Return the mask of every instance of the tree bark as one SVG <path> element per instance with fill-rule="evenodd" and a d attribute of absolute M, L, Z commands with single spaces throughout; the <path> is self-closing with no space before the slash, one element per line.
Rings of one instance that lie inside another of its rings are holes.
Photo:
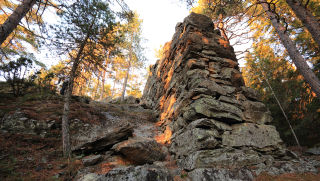
<path fill-rule="evenodd" d="M 220 30 L 222 37 L 226 40 L 229 45 L 230 45 L 230 41 L 226 33 L 226 29 L 224 28 L 223 15 L 221 14 L 219 14 L 219 19 L 217 25 L 217 26 Z"/>
<path fill-rule="evenodd" d="M 103 69 L 102 76 L 101 87 L 101 91 L 99 100 L 102 100 L 104 96 L 104 92 L 105 80 L 106 71 L 104 70 Z"/>
<path fill-rule="evenodd" d="M 320 47 L 320 24 L 317 20 L 315 16 L 313 16 L 311 12 L 306 8 L 300 4 L 300 1 L 292 0 L 286 0 L 287 3 L 291 8 L 295 14 L 310 33 L 312 37 L 318 45 L 319 49 Z"/>
<path fill-rule="evenodd" d="M 290 57 L 300 73 L 301 73 L 306 81 L 310 86 L 312 90 L 313 91 L 318 95 L 316 96 L 320 96 L 320 81 L 299 52 L 295 45 L 286 32 L 285 29 L 278 21 L 275 14 L 269 10 L 269 8 L 268 3 L 264 0 L 258 0 L 261 4 L 276 31 L 279 36 L 280 40 L 287 51 Z"/>
<path fill-rule="evenodd" d="M 124 100 L 126 89 L 129 76 L 129 72 L 131 67 L 131 62 L 130 60 L 129 63 L 125 79 L 123 85 L 121 97 L 121 102 L 125 101 Z M 131 60 L 131 58 L 129 59 Z"/>
<path fill-rule="evenodd" d="M 94 89 L 93 99 L 96 100 L 97 94 L 98 94 L 98 90 L 100 83 L 100 79 L 98 75 L 97 79 L 97 83 L 95 88 Z"/>
<path fill-rule="evenodd" d="M 122 93 L 121 98 L 121 102 L 125 101 L 124 100 L 124 98 L 126 90 L 128 80 L 129 76 L 130 68 L 131 68 L 132 54 L 133 53 L 132 50 L 133 36 L 133 32 L 131 35 L 131 40 L 129 48 L 129 60 L 128 65 L 127 72 L 123 85 Z"/>
<path fill-rule="evenodd" d="M 110 55 L 110 51 L 108 51 L 105 64 L 106 67 L 105 68 L 103 71 L 102 76 L 102 83 L 101 87 L 102 86 L 101 90 L 100 99 L 101 101 L 104 97 L 105 85 L 105 79 L 106 71 L 109 61 Z"/>
<path fill-rule="evenodd" d="M 0 46 L 13 31 L 18 25 L 23 17 L 30 11 L 32 7 L 36 2 L 36 0 L 24 0 L 14 11 L 0 27 Z"/>
<path fill-rule="evenodd" d="M 115 77 L 116 78 L 114 78 L 112 90 L 111 94 L 111 98 L 115 97 L 114 96 L 115 90 L 116 79 L 117 73 Z"/>
<path fill-rule="evenodd" d="M 63 153 L 64 157 L 66 157 L 70 158 L 71 154 L 70 136 L 69 127 L 69 120 L 70 102 L 73 88 L 74 80 L 76 76 L 76 71 L 79 65 L 80 61 L 80 57 L 82 53 L 87 41 L 89 37 L 89 35 L 87 35 L 85 39 L 80 46 L 79 50 L 75 59 L 70 73 L 69 82 L 68 86 L 67 91 L 64 98 L 64 106 L 62 118 L 62 133 L 63 149 Z"/>

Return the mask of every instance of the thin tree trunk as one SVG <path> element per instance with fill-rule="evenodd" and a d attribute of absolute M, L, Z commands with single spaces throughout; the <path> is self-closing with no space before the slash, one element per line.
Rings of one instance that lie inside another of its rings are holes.
<path fill-rule="evenodd" d="M 306 81 L 310 86 L 312 90 L 313 91 L 318 95 L 316 96 L 320 96 L 320 81 L 317 77 L 299 52 L 295 45 L 286 32 L 285 29 L 278 21 L 275 14 L 270 11 L 269 8 L 268 3 L 264 0 L 258 0 L 261 4 L 264 10 L 266 11 L 267 15 L 276 31 L 279 36 L 280 40 L 287 51 L 290 57 L 300 73 L 301 73 Z"/>
<path fill-rule="evenodd" d="M 18 25 L 23 17 L 30 11 L 32 7 L 36 2 L 36 0 L 24 0 L 14 11 L 0 27 L 0 46 L 12 32 Z"/>
<path fill-rule="evenodd" d="M 111 98 L 115 97 L 114 96 L 115 88 L 116 81 L 116 77 L 115 76 L 113 83 L 112 91 L 111 94 Z"/>
<path fill-rule="evenodd" d="M 301 146 L 295 133 L 287 116 L 282 106 L 275 93 L 273 90 L 273 89 L 270 84 L 267 77 L 265 75 L 265 79 L 273 95 L 273 96 L 275 99 L 282 112 L 282 113 L 284 116 L 289 126 L 292 133 L 299 148 L 301 148 Z"/>
<path fill-rule="evenodd" d="M 132 50 L 133 36 L 133 32 L 131 35 L 131 40 L 129 50 L 129 60 L 128 65 L 127 72 L 123 85 L 122 93 L 121 98 L 121 102 L 125 101 L 124 100 L 124 98 L 126 90 L 128 80 L 129 76 L 130 68 L 131 68 L 132 54 Z"/>
<path fill-rule="evenodd" d="M 218 24 L 217 26 L 220 30 L 222 37 L 226 40 L 229 45 L 230 43 L 230 41 L 226 33 L 226 29 L 224 28 L 223 15 L 221 14 L 219 14 L 219 20 L 217 24 Z"/>
<path fill-rule="evenodd" d="M 97 77 L 97 83 L 94 90 L 93 99 L 95 100 L 97 95 L 100 82 L 100 79 L 101 78 Z"/>
<path fill-rule="evenodd" d="M 64 98 L 64 106 L 62 118 L 62 133 L 63 149 L 63 153 L 64 157 L 66 157 L 70 158 L 71 150 L 70 139 L 69 124 L 69 120 L 70 102 L 73 88 L 74 80 L 76 75 L 76 71 L 80 62 L 80 57 L 82 53 L 88 39 L 89 35 L 87 35 L 87 36 L 80 46 L 79 50 L 75 59 L 70 73 L 69 82 L 68 86 L 67 91 Z"/>
<path fill-rule="evenodd" d="M 105 89 L 104 91 L 105 81 L 105 76 L 106 72 L 104 69 L 102 73 L 101 72 L 102 76 L 101 87 L 101 91 L 99 100 L 102 100 L 104 97 L 104 93 Z"/>
<path fill-rule="evenodd" d="M 83 96 L 82 91 L 83 87 L 85 83 L 83 83 L 79 85 L 79 89 L 78 94 L 81 96 Z"/>
<path fill-rule="evenodd" d="M 125 79 L 124 80 L 122 91 L 121 98 L 122 103 L 124 100 L 126 89 L 129 76 L 130 66 L 131 68 L 131 63 L 129 60 L 129 63 Z M 131 61 L 131 58 L 130 59 Z"/>
<path fill-rule="evenodd" d="M 73 64 L 70 74 L 68 88 L 64 98 L 64 106 L 62 118 L 62 133 L 63 149 L 63 153 L 64 157 L 66 157 L 70 158 L 71 154 L 70 136 L 69 127 L 69 117 L 70 105 L 70 101 L 72 93 L 73 88 L 74 80 L 76 76 L 76 71 L 79 65 L 81 56 L 85 46 L 86 45 L 90 35 L 90 31 L 88 31 L 83 41 L 80 45 L 80 47 L 76 57 Z M 91 29 L 95 21 L 95 17 L 90 25 L 89 30 Z"/>
<path fill-rule="evenodd" d="M 306 28 L 307 28 L 310 33 L 315 41 L 318 45 L 319 49 L 320 47 L 320 24 L 317 20 L 315 16 L 313 16 L 311 12 L 306 8 L 300 4 L 300 1 L 292 0 L 286 0 L 287 3 L 291 8 L 295 14 Z"/>
<path fill-rule="evenodd" d="M 103 71 L 102 79 L 102 83 L 101 87 L 102 86 L 101 90 L 100 99 L 101 101 L 104 97 L 105 85 L 105 79 L 106 71 L 109 61 L 110 55 L 110 51 L 108 51 L 106 58 L 105 66 L 106 66 L 104 70 Z"/>
<path fill-rule="evenodd" d="M 86 93 L 87 97 L 89 95 L 88 92 L 90 92 L 91 80 L 92 80 L 91 75 L 88 79 L 85 91 L 87 94 Z"/>

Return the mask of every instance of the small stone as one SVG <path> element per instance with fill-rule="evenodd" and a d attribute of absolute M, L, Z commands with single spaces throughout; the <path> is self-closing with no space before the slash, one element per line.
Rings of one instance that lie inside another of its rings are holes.
<path fill-rule="evenodd" d="M 34 158 L 30 156 L 26 158 L 26 160 L 32 162 L 30 161 L 34 161 Z"/>
<path fill-rule="evenodd" d="M 316 147 L 312 148 L 309 148 L 309 149 L 304 152 L 311 155 L 320 155 L 320 147 Z"/>
<path fill-rule="evenodd" d="M 90 173 L 85 175 L 84 174 L 81 178 L 80 177 L 78 181 L 96 181 L 100 179 L 98 178 L 102 177 L 95 173 Z"/>
<path fill-rule="evenodd" d="M 53 165 L 51 164 L 47 164 L 47 168 L 49 169 L 53 169 Z"/>
<path fill-rule="evenodd" d="M 34 169 L 38 172 L 40 171 L 44 168 L 40 165 L 39 165 Z"/>
<path fill-rule="evenodd" d="M 83 166 L 91 166 L 96 164 L 100 161 L 102 160 L 102 156 L 100 155 L 92 155 L 85 157 L 82 159 L 83 164 L 85 165 Z"/>
<path fill-rule="evenodd" d="M 67 167 L 67 166 L 66 162 L 65 164 L 60 164 L 59 167 L 61 169 L 63 169 Z"/>
<path fill-rule="evenodd" d="M 42 163 L 47 163 L 47 158 L 46 157 L 42 157 L 41 160 Z"/>
<path fill-rule="evenodd" d="M 24 117 L 18 119 L 21 121 L 25 121 L 29 119 L 25 117 Z"/>

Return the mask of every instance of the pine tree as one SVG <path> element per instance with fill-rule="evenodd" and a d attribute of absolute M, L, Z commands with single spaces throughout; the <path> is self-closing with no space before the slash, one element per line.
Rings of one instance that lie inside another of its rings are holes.
<path fill-rule="evenodd" d="M 71 4 L 63 4 L 61 12 L 58 12 L 62 20 L 61 24 L 60 24 L 54 28 L 56 33 L 56 45 L 64 52 L 68 52 L 72 63 L 72 67 L 69 76 L 69 82 L 67 91 L 65 95 L 63 115 L 62 118 L 62 130 L 63 150 L 64 156 L 69 157 L 70 155 L 70 138 L 68 118 L 70 106 L 70 100 L 74 84 L 74 81 L 77 76 L 78 68 L 82 61 L 93 60 L 88 57 L 97 57 L 97 48 L 101 46 L 108 46 L 104 44 L 99 44 L 101 39 L 110 31 L 112 30 L 115 20 L 113 12 L 109 8 L 108 4 L 100 0 L 81 0 Z M 93 64 L 98 62 L 89 62 Z"/>
<path fill-rule="evenodd" d="M 36 0 L 24 0 L 15 10 L 12 14 L 0 27 L 0 45 L 3 43 L 13 30 L 17 27 L 21 20 L 28 12 L 36 2 Z"/>
<path fill-rule="evenodd" d="M 299 19 L 302 23 L 308 30 L 312 36 L 315 41 L 316 42 L 317 42 L 319 49 L 320 47 L 320 24 L 318 19 L 313 15 L 311 11 L 306 8 L 309 5 L 307 4 L 311 1 L 307 1 L 305 5 L 302 4 L 302 2 L 294 0 L 286 0 L 287 3 L 291 8 L 294 12 L 294 13 Z"/>
<path fill-rule="evenodd" d="M 314 92 L 319 96 L 320 96 L 320 81 L 319 79 L 308 65 L 304 58 L 302 56 L 299 52 L 294 43 L 290 38 L 286 31 L 286 28 L 282 25 L 280 24 L 279 19 L 275 13 L 271 8 L 270 4 L 268 3 L 264 0 L 258 0 L 261 4 L 273 26 L 279 37 L 279 38 L 283 45 L 286 49 L 290 57 L 296 66 L 299 71 L 303 76 L 305 78 L 306 82 L 308 82 Z"/>

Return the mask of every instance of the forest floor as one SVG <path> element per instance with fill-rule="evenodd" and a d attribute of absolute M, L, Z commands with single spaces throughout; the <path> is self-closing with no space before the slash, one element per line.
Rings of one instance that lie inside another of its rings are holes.
<path fill-rule="evenodd" d="M 4 181 L 15 180 L 71 180 L 77 174 L 77 170 L 84 167 L 80 157 L 74 156 L 71 160 L 67 160 L 62 157 L 62 145 L 60 129 L 53 129 L 44 138 L 39 135 L 21 134 L 5 132 L 0 132 L 0 180 Z M 36 120 L 45 119 L 55 120 L 56 123 L 61 123 L 61 119 L 63 104 L 63 100 L 61 96 L 52 94 L 32 94 L 17 98 L 4 93 L 0 93 L 0 121 L 6 114 L 10 114 L 19 109 L 29 117 Z M 125 111 L 118 105 L 114 105 L 108 106 L 108 104 L 93 101 L 89 104 L 78 98 L 72 99 L 70 119 L 81 118 L 81 120 L 89 122 L 95 122 L 105 118 L 102 112 L 109 111 L 132 120 L 140 120 L 136 117 L 148 116 L 143 119 L 152 119 L 149 114 L 135 112 Z M 289 173 L 276 176 L 272 176 L 262 172 L 256 179 L 258 181 L 284 180 L 293 181 L 299 181 L 303 180 L 312 181 L 320 180 L 320 174 L 307 173 L 301 174 Z M 310 157 L 312 156 L 302 155 L 303 151 L 298 151 L 293 146 L 292 150 L 302 157 Z M 314 158 L 320 160 L 320 156 Z"/>

